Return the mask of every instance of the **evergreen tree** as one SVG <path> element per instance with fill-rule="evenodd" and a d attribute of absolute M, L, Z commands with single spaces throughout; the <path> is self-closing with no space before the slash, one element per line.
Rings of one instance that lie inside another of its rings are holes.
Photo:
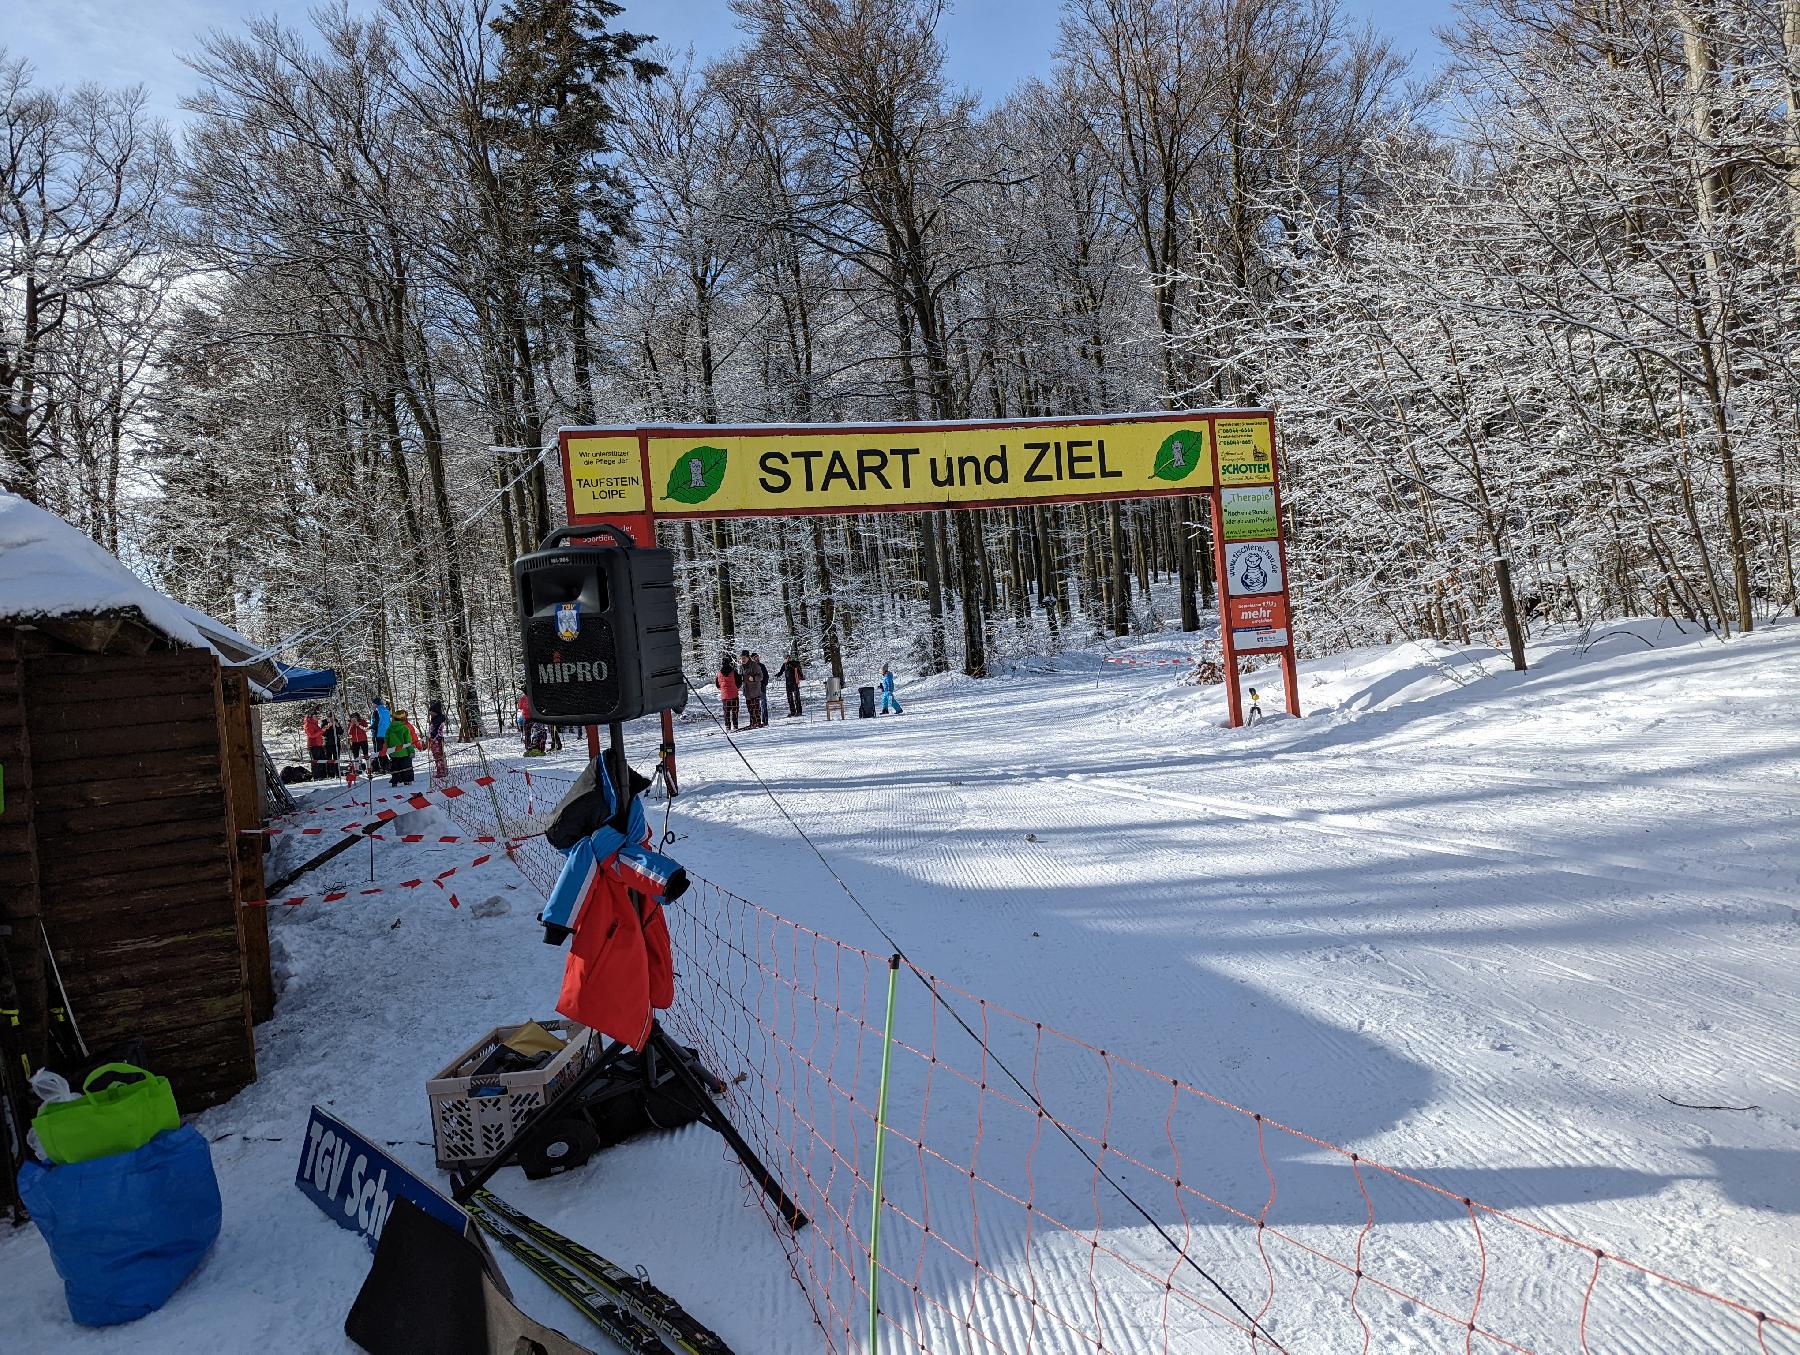
<path fill-rule="evenodd" d="M 511 155 L 531 252 L 560 292 L 553 305 L 567 308 L 576 413 L 591 422 L 594 412 L 592 357 L 588 331 L 589 307 L 598 272 L 617 265 L 619 239 L 629 236 L 634 199 L 627 180 L 614 163 L 611 130 L 620 117 L 607 92 L 609 85 L 625 76 L 647 82 L 664 73 L 664 67 L 636 53 L 654 38 L 642 34 L 609 31 L 607 24 L 623 12 L 613 0 L 510 0 L 492 26 L 504 46 L 495 83 L 497 136 Z"/>

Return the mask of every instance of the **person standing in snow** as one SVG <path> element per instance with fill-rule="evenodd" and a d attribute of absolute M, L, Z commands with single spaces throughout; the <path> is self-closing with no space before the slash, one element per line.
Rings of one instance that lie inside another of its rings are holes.
<path fill-rule="evenodd" d="M 303 729 L 308 752 L 311 779 L 320 780 L 325 778 L 325 739 L 323 727 L 313 710 L 308 710 L 303 722 Z"/>
<path fill-rule="evenodd" d="M 783 679 L 788 706 L 788 718 L 795 718 L 802 714 L 800 683 L 805 677 L 802 667 L 795 654 L 790 653 L 778 672 Z"/>
<path fill-rule="evenodd" d="M 411 785 L 414 781 L 413 759 L 417 749 L 417 738 L 405 711 L 401 710 L 392 716 L 388 723 L 385 745 L 391 773 L 390 786 Z"/>
<path fill-rule="evenodd" d="M 889 666 L 884 664 L 881 671 L 880 686 L 882 696 L 879 713 L 883 715 L 890 713 L 890 704 L 895 715 L 903 712 L 895 691 L 895 678 Z"/>
<path fill-rule="evenodd" d="M 743 651 L 740 657 L 739 674 L 742 696 L 746 705 L 748 717 L 748 729 L 760 728 L 764 722 L 762 714 L 766 676 L 750 651 Z"/>
<path fill-rule="evenodd" d="M 428 704 L 428 745 L 432 753 L 434 762 L 434 777 L 448 778 L 449 770 L 446 754 L 447 720 L 442 701 L 438 699 L 431 699 Z"/>
<path fill-rule="evenodd" d="M 722 662 L 717 678 L 723 712 L 724 727 L 728 730 L 736 730 L 739 726 L 739 683 L 736 669 L 728 654 Z"/>
<path fill-rule="evenodd" d="M 336 713 L 328 713 L 323 723 L 324 746 L 327 774 L 334 778 L 339 775 L 339 766 L 341 730 Z"/>
<path fill-rule="evenodd" d="M 369 728 L 361 714 L 357 712 L 350 715 L 348 726 L 348 736 L 351 755 L 354 763 L 358 765 L 366 762 L 369 750 Z"/>
<path fill-rule="evenodd" d="M 385 742 L 392 718 L 390 710 L 384 699 L 378 695 L 375 702 L 371 722 L 375 756 L 374 770 L 380 771 L 387 770 L 387 756 L 385 750 Z"/>
<path fill-rule="evenodd" d="M 750 658 L 756 669 L 759 685 L 759 718 L 762 725 L 767 727 L 770 717 L 768 694 L 768 689 L 770 682 L 770 673 L 762 661 L 758 652 L 752 651 Z"/>

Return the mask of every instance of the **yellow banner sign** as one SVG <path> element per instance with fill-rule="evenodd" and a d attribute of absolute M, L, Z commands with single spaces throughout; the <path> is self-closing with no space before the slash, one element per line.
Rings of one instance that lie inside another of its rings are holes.
<path fill-rule="evenodd" d="M 574 434 L 565 438 L 570 510 L 576 514 L 606 516 L 642 513 L 645 508 L 645 493 L 638 437 L 634 434 L 586 435 Z"/>
<path fill-rule="evenodd" d="M 1209 415 L 1134 415 L 1093 422 L 1013 421 L 979 425 L 820 426 L 798 430 L 716 429 L 649 430 L 650 509 L 659 517 L 838 512 L 1005 505 L 1047 500 L 1174 494 L 1208 490 L 1217 483 Z"/>

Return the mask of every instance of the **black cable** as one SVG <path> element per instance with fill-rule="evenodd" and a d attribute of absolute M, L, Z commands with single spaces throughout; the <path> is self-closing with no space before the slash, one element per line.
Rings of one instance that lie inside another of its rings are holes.
<path fill-rule="evenodd" d="M 738 757 L 783 818 L 809 848 L 869 924 L 920 981 L 935 1002 L 943 1008 L 995 1065 L 1097 1172 L 1195 1273 L 1199 1275 L 1249 1324 L 1253 1346 L 1259 1337 L 1283 1355 L 1290 1355 L 1233 1296 L 1177 1243 L 1170 1234 L 1047 1108 L 1040 1099 L 985 1042 L 912 961 L 892 934 L 878 921 L 781 802 L 689 678 L 684 675 L 686 685 L 710 720 L 717 724 Z"/>

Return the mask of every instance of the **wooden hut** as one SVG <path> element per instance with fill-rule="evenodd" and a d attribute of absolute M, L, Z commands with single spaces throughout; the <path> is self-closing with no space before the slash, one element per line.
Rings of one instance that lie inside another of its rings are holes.
<path fill-rule="evenodd" d="M 22 997 L 21 1022 L 33 1058 L 43 1058 L 60 979 L 74 1023 L 91 1050 L 140 1037 L 149 1066 L 170 1077 L 184 1111 L 225 1100 L 256 1076 L 252 1022 L 272 1008 L 265 915 L 240 903 L 263 896 L 261 835 L 239 831 L 262 825 L 262 778 L 251 707 L 256 675 L 272 678 L 274 668 L 232 662 L 212 640 L 236 634 L 153 591 L 81 532 L 15 496 L 0 494 L 0 919 L 12 927 L 7 943 Z"/>

